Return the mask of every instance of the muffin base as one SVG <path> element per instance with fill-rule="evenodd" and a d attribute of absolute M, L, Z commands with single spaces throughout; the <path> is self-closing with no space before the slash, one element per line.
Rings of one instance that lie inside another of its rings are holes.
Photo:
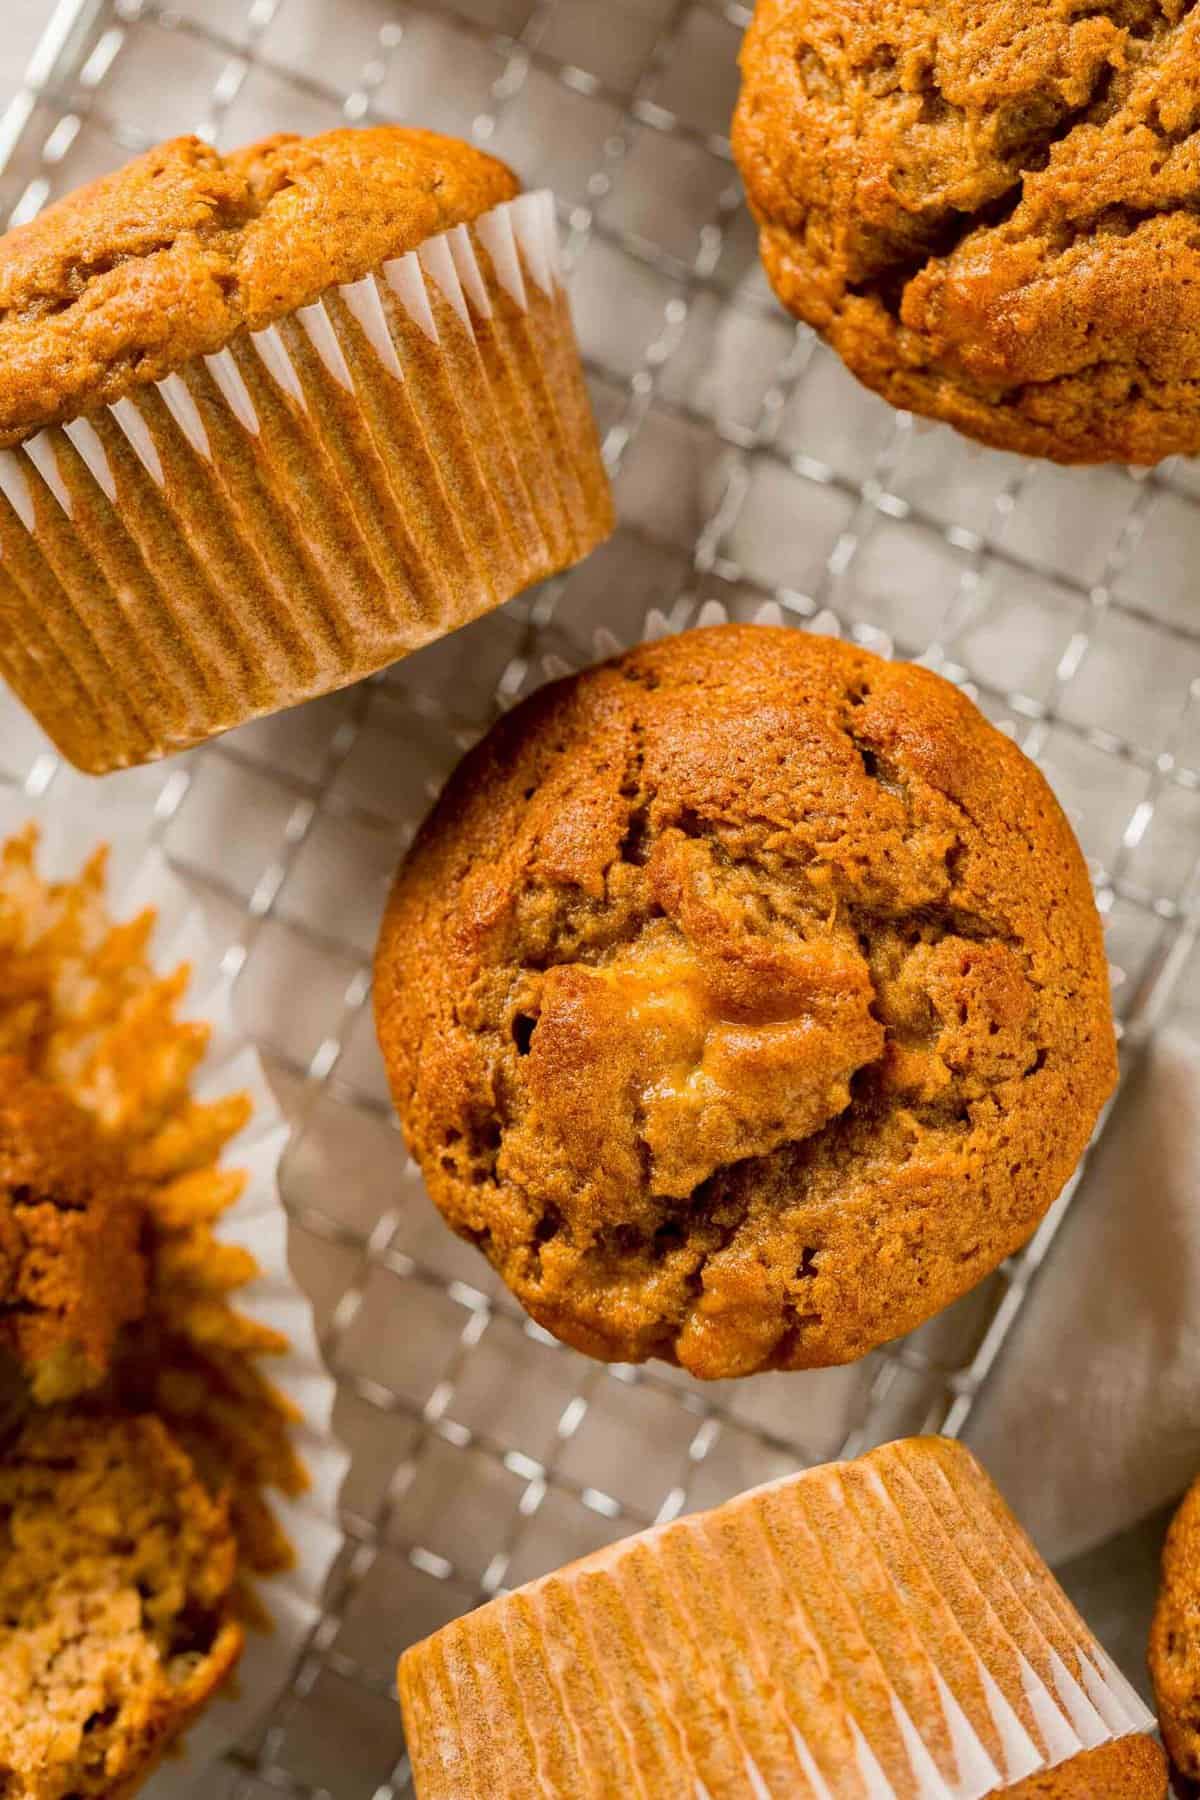
<path fill-rule="evenodd" d="M 405 1653 L 399 1672 L 410 1754 L 423 1800 L 465 1800 L 476 1794 L 607 1796 L 643 1790 L 661 1800 L 804 1794 L 818 1800 L 900 1800 L 901 1795 L 978 1800 L 1004 1793 L 1095 1800 L 1162 1800 L 1162 1759 L 1146 1738 L 1151 1716 L 1069 1603 L 976 1461 L 957 1443 L 934 1439 L 893 1443 L 855 1462 L 816 1468 L 619 1544 L 485 1606 Z"/>

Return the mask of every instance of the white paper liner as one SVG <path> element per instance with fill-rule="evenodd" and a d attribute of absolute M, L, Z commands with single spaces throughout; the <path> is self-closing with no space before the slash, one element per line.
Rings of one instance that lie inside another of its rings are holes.
<path fill-rule="evenodd" d="M 247 1171 L 246 1189 L 217 1226 L 218 1238 L 251 1251 L 259 1266 L 259 1277 L 232 1296 L 238 1312 L 288 1337 L 290 1352 L 260 1359 L 260 1371 L 302 1414 L 291 1438 L 312 1482 L 308 1492 L 292 1500 L 272 1491 L 267 1497 L 295 1551 L 295 1567 L 270 1579 L 254 1578 L 254 1591 L 274 1623 L 271 1633 L 249 1630 L 231 1694 L 216 1697 L 173 1754 L 141 1790 L 151 1800 L 212 1800 L 213 1762 L 243 1739 L 282 1696 L 294 1664 L 321 1615 L 322 1592 L 344 1538 L 338 1520 L 338 1498 L 350 1459 L 332 1433 L 336 1384 L 323 1363 L 309 1303 L 288 1270 L 288 1223 L 278 1187 L 278 1170 L 290 1134 L 256 1052 L 235 1025 L 231 982 L 195 906 L 161 854 L 147 842 L 145 809 L 131 809 L 128 820 L 106 797 L 99 840 L 111 846 L 107 906 L 113 920 L 122 921 L 152 906 L 159 916 L 150 954 L 161 974 L 187 963 L 193 972 L 183 1012 L 213 1029 L 209 1048 L 191 1086 L 201 1100 L 245 1092 L 254 1104 L 251 1121 L 223 1152 L 224 1166 Z M 41 798 L 0 783 L 0 843 L 34 821 L 40 830 L 39 869 L 49 880 L 74 880 L 98 841 L 94 786 L 65 770 Z"/>
<path fill-rule="evenodd" d="M 693 1772 L 697 1795 L 713 1791 L 708 1775 L 740 1757 L 756 1793 L 792 1793 L 796 1771 L 770 1785 L 755 1757 L 776 1759 L 785 1732 L 809 1793 L 831 1800 L 848 1765 L 865 1800 L 984 1800 L 1103 1746 L 1154 1730 L 1154 1721 L 1045 1568 L 979 1467 L 960 1446 L 907 1441 L 885 1446 L 858 1462 L 818 1467 L 752 1491 L 710 1514 L 678 1520 L 606 1548 L 456 1622 L 405 1657 L 401 1679 L 412 1756 L 434 1791 L 459 1792 L 454 1773 L 465 1766 L 492 1783 L 511 1776 L 512 1791 L 556 1794 L 572 1783 L 599 1741 L 597 1717 L 624 1751 L 618 1780 L 652 1779 L 656 1755 Z M 554 1781 L 526 1766 L 529 1744 L 554 1745 Z M 510 1680 L 492 1678 L 506 1645 L 513 1646 Z"/>
<path fill-rule="evenodd" d="M 611 503 L 559 268 L 554 199 L 546 190 L 519 196 L 295 310 L 115 402 L 0 451 L 0 598 L 6 613 L 0 669 L 66 755 L 94 773 L 144 762 L 366 677 L 581 559 L 612 530 Z"/>

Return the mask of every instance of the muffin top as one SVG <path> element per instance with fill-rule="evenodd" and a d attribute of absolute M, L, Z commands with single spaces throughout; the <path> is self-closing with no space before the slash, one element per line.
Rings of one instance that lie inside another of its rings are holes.
<path fill-rule="evenodd" d="M 662 1356 L 709 1378 L 850 1360 L 954 1300 L 1024 1240 L 1072 1170 L 1114 1079 L 1114 1041 L 1100 928 L 1081 854 L 1042 776 L 959 692 L 933 673 L 792 630 L 727 626 L 664 640 L 540 692 L 500 723 L 457 771 L 399 873 L 381 936 L 376 994 L 381 1040 L 400 1115 L 434 1198 L 455 1228 L 479 1244 L 537 1320 L 586 1352 L 623 1361 Z"/>
<path fill-rule="evenodd" d="M 281 134 L 225 156 L 195 137 L 172 140 L 52 206 L 33 221 L 0 237 L 0 446 L 10 445 L 43 426 L 119 398 L 133 387 L 161 379 L 194 355 L 216 353 L 243 327 L 256 331 L 314 299 L 332 284 L 353 281 L 442 231 L 472 220 L 518 193 L 519 183 L 502 163 L 460 142 L 424 130 L 382 127 L 339 129 L 308 139 Z"/>
<path fill-rule="evenodd" d="M 1075 462 L 1119 458 L 1140 463 L 1200 447 L 1200 411 L 1193 390 L 1200 363 L 1200 259 L 1199 18 L 1184 0 L 1106 0 L 1084 7 L 1065 0 L 761 0 L 743 51 L 744 83 L 735 129 L 736 151 L 760 225 L 766 268 L 786 305 L 827 334 L 853 370 L 897 404 L 935 414 L 1001 447 Z"/>
<path fill-rule="evenodd" d="M 146 1298 L 146 1268 L 140 1245 L 145 1193 L 87 1114 L 52 1084 L 34 1078 L 16 1058 L 0 1058 L 0 1348 L 18 1363 L 40 1405 L 63 1400 L 100 1383 L 108 1372 L 118 1330 L 141 1313 Z"/>

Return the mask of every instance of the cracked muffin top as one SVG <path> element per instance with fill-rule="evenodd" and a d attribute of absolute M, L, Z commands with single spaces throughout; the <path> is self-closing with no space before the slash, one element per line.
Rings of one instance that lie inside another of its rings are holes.
<path fill-rule="evenodd" d="M 857 376 L 898 406 L 942 419 L 998 448 L 1070 462 L 1121 460 L 1141 464 L 1200 449 L 1200 17 L 1189 0 L 760 0 L 742 52 L 744 80 L 733 134 L 769 274 L 784 304 L 823 333 Z"/>
<path fill-rule="evenodd" d="M 479 1245 L 538 1322 L 590 1355 L 628 1361 L 657 1356 L 713 1378 L 847 1361 L 914 1326 L 966 1291 L 1026 1239 L 1071 1172 L 1115 1079 L 1114 1037 L 1101 932 L 1082 858 L 1044 778 L 959 692 L 933 673 L 785 628 L 726 626 L 667 639 L 541 691 L 501 722 L 460 766 L 398 873 L 377 961 L 377 1021 L 397 1106 L 433 1197 L 455 1230 Z"/>
<path fill-rule="evenodd" d="M 107 1376 L 120 1327 L 140 1316 L 146 1297 L 146 1264 L 140 1247 L 145 1197 L 114 1146 L 105 1140 L 91 1119 L 55 1086 L 31 1076 L 17 1058 L 0 1058 L 0 1350 L 16 1362 L 37 1404 L 61 1402 L 100 1384 Z"/>
<path fill-rule="evenodd" d="M 423 130 L 386 126 L 336 129 L 308 140 L 281 134 L 225 156 L 195 137 L 173 139 L 52 206 L 33 221 L 0 237 L 0 446 L 10 445 L 45 425 L 120 398 L 132 388 L 163 378 L 192 356 L 217 352 L 243 328 L 260 330 L 337 284 L 354 281 L 434 235 L 472 220 L 518 193 L 520 184 L 503 163 L 456 140 Z"/>

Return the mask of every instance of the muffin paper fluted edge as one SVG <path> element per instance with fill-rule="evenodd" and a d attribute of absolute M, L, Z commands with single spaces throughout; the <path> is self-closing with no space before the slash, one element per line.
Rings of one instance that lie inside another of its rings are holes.
<path fill-rule="evenodd" d="M 243 722 L 347 685 L 394 662 L 581 559 L 613 529 L 612 505 L 560 273 L 553 197 L 545 191 L 521 195 L 278 320 L 94 412 L 42 430 L 0 457 L 0 671 L 66 756 L 92 774 L 141 763 L 191 746 Z"/>
<path fill-rule="evenodd" d="M 859 1460 L 805 1471 L 701 1514 L 652 1529 L 489 1604 L 409 1651 L 401 1663 L 400 1686 L 417 1783 L 424 1800 L 459 1800 L 470 1793 L 588 1793 L 587 1770 L 604 1768 L 616 1789 L 643 1785 L 657 1796 L 802 1795 L 829 1800 L 979 1800 L 1153 1730 L 1151 1714 L 1067 1600 L 973 1457 L 948 1439 L 893 1443 Z M 1131 1753 L 1157 1766 L 1158 1752 L 1140 1745 Z"/>
<path fill-rule="evenodd" d="M 292 1499 L 272 1490 L 266 1497 L 295 1553 L 294 1566 L 273 1577 L 255 1577 L 254 1589 L 271 1629 L 249 1631 L 231 1690 L 218 1696 L 189 1730 L 177 1755 L 166 1758 L 140 1791 L 150 1800 L 205 1800 L 213 1791 L 215 1761 L 241 1741 L 282 1697 L 295 1664 L 321 1615 L 323 1591 L 344 1538 L 338 1521 L 338 1499 L 350 1459 L 332 1429 L 336 1385 L 321 1356 L 310 1302 L 288 1270 L 288 1225 L 279 1188 L 279 1167 L 290 1135 L 257 1054 L 233 1018 L 232 980 L 195 905 L 160 853 L 148 844 L 144 824 L 124 823 L 120 807 L 106 810 L 102 834 L 109 851 L 108 911 L 114 920 L 126 920 L 151 907 L 158 916 L 152 949 L 156 967 L 165 971 L 187 964 L 192 975 L 182 1013 L 211 1027 L 211 1040 L 191 1086 L 201 1101 L 243 1092 L 253 1104 L 249 1123 L 227 1146 L 222 1165 L 246 1172 L 245 1188 L 217 1226 L 218 1242 L 247 1249 L 258 1263 L 258 1276 L 236 1293 L 239 1314 L 287 1338 L 290 1349 L 267 1359 L 263 1373 L 298 1415 L 291 1439 L 310 1481 L 307 1493 Z M 65 775 L 41 797 L 0 786 L 0 844 L 32 823 L 40 833 L 39 864 L 51 880 L 72 880 L 92 848 L 95 831 L 84 785 Z M 78 789 L 71 800 L 61 790 Z"/>

